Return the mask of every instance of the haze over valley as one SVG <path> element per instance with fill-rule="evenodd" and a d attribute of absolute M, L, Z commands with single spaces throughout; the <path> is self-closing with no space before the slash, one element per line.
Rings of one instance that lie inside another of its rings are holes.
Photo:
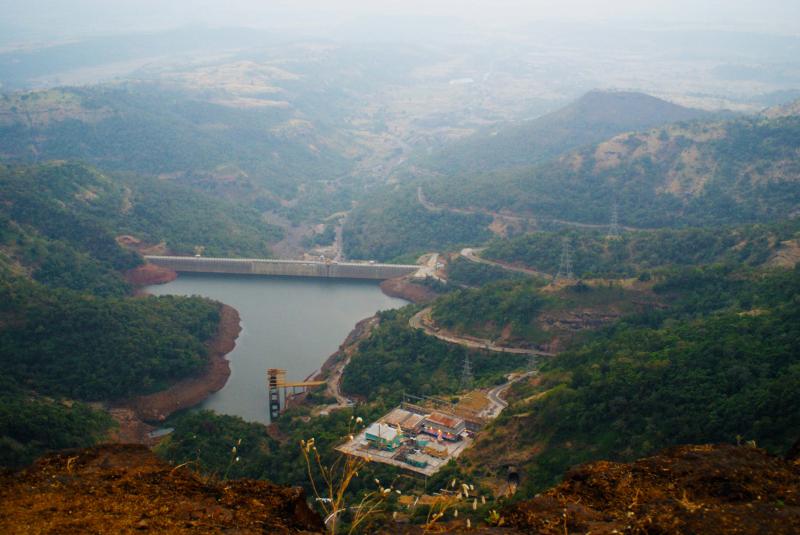
<path fill-rule="evenodd" d="M 800 11 L 791 1 L 613 2 L 601 9 L 589 1 L 469 3 L 316 2 L 118 2 L 0 2 L 0 233 L 0 465 L 11 470 L 0 487 L 3 532 L 65 530 L 74 509 L 78 531 L 106 530 L 115 507 L 114 530 L 219 532 L 222 526 L 243 532 L 424 533 L 436 531 L 502 533 L 715 533 L 800 531 L 798 442 L 800 425 Z M 156 517 L 120 502 L 104 471 L 119 470 L 133 497 L 173 496 L 174 508 Z M 204 502 L 228 481 L 237 488 L 216 506 Z M 64 470 L 59 490 L 40 484 Z"/>

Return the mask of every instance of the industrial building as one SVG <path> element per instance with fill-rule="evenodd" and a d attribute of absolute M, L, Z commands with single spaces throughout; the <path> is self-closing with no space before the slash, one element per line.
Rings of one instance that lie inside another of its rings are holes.
<path fill-rule="evenodd" d="M 402 443 L 403 436 L 398 429 L 384 423 L 378 422 L 374 422 L 365 430 L 365 437 L 369 444 L 373 447 L 390 451 L 394 451 L 400 447 Z"/>
<path fill-rule="evenodd" d="M 462 451 L 472 443 L 473 434 L 465 430 L 468 426 L 464 418 L 442 408 L 426 407 L 404 402 L 401 406 L 395 408 L 377 421 L 372 423 L 336 449 L 346 454 L 365 457 L 374 462 L 389 464 L 428 476 L 435 473 L 450 460 L 459 456 Z"/>
<path fill-rule="evenodd" d="M 439 412 L 433 412 L 425 418 L 422 425 L 422 432 L 435 437 L 451 441 L 455 441 L 460 440 L 460 435 L 465 431 L 466 425 L 464 419 Z"/>
<path fill-rule="evenodd" d="M 415 435 L 421 432 L 422 426 L 425 419 L 425 415 L 414 413 L 399 407 L 394 409 L 379 421 L 396 428 L 399 427 L 403 432 L 411 435 Z"/>

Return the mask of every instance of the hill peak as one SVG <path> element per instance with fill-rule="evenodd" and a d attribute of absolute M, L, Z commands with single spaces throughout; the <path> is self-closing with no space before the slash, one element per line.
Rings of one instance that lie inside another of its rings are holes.
<path fill-rule="evenodd" d="M 582 116 L 584 120 L 590 123 L 595 122 L 605 125 L 618 125 L 630 129 L 647 128 L 665 123 L 689 120 L 707 116 L 708 112 L 696 109 L 689 108 L 640 92 L 620 90 L 607 90 L 595 89 L 586 93 L 573 103 L 551 115 L 566 118 L 570 116 Z"/>

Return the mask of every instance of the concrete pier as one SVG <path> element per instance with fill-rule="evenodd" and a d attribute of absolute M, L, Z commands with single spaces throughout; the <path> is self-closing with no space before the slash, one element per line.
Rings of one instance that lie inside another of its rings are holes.
<path fill-rule="evenodd" d="M 422 266 L 412 265 L 382 264 L 374 263 L 301 261 L 295 260 L 213 258 L 174 256 L 153 256 L 149 255 L 144 257 L 147 262 L 179 272 L 215 273 L 278 276 L 383 280 L 416 273 Z"/>

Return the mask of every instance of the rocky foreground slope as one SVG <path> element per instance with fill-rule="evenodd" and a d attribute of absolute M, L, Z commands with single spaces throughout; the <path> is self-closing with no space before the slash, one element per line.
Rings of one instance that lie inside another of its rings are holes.
<path fill-rule="evenodd" d="M 595 462 L 572 469 L 560 485 L 531 500 L 520 503 L 504 512 L 507 524 L 528 533 L 547 534 L 707 534 L 800 534 L 800 462 L 778 458 L 750 446 L 702 445 L 670 448 L 657 455 L 629 463 Z"/>
<path fill-rule="evenodd" d="M 499 516 L 500 526 L 473 526 L 469 533 L 510 535 L 522 533 L 549 534 L 792 534 L 800 532 L 800 443 L 789 460 L 773 456 L 753 447 L 725 445 L 680 446 L 632 463 L 595 462 L 572 469 L 561 484 L 534 498 L 502 509 Z M 0 476 L 0 533 L 248 533 L 323 533 L 320 518 L 309 509 L 301 489 L 281 487 L 262 481 L 208 482 L 186 468 L 167 465 L 142 446 L 116 445 L 50 455 L 24 471 Z M 369 528 L 377 533 L 418 534 L 424 531 L 421 526 L 393 524 Z M 463 519 L 454 519 L 436 524 L 436 532 L 463 533 L 466 529 Z"/>
<path fill-rule="evenodd" d="M 310 510 L 302 489 L 277 486 L 268 482 L 247 480 L 220 482 L 205 481 L 186 467 L 175 468 L 160 460 L 143 445 L 108 445 L 72 452 L 65 452 L 44 457 L 31 467 L 21 472 L 0 476 L 0 533 L 56 533 L 60 534 L 99 533 L 117 534 L 137 532 L 202 534 L 228 532 L 240 534 L 259 533 L 319 533 L 324 530 L 320 518 Z"/>

